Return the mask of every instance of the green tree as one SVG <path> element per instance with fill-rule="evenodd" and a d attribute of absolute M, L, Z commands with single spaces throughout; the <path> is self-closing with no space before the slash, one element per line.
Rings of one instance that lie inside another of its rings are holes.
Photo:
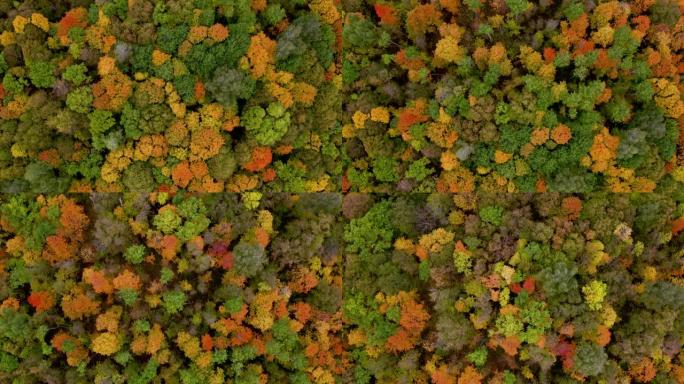
<path fill-rule="evenodd" d="M 53 64 L 47 62 L 39 61 L 35 61 L 37 62 L 32 62 L 27 65 L 29 72 L 29 77 L 31 81 L 36 87 L 43 88 L 48 88 L 52 87 L 56 80 L 54 73 L 56 68 Z"/>
<path fill-rule="evenodd" d="M 290 125 L 290 114 L 281 103 L 270 103 L 268 107 L 265 111 L 262 107 L 256 106 L 249 109 L 244 113 L 241 120 L 249 135 L 253 137 L 260 145 L 272 146 L 286 134 Z"/>

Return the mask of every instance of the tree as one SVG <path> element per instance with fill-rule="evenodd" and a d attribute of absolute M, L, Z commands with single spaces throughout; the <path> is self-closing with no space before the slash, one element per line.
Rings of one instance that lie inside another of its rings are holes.
<path fill-rule="evenodd" d="M 56 68 L 51 64 L 47 62 L 38 61 L 36 62 L 32 62 L 27 65 L 29 72 L 29 77 L 31 81 L 36 87 L 43 88 L 48 88 L 52 87 L 56 80 L 54 73 Z"/>
<path fill-rule="evenodd" d="M 253 277 L 260 272 L 267 259 L 266 253 L 263 247 L 257 244 L 253 244 L 242 240 L 232 249 L 233 257 L 233 267 L 237 273 L 248 278 Z"/>
<path fill-rule="evenodd" d="M 210 94 L 220 103 L 228 109 L 237 109 L 237 101 L 249 99 L 254 93 L 256 89 L 256 81 L 247 74 L 242 71 L 235 69 L 231 69 L 224 66 L 217 69 L 214 73 L 212 79 L 207 82 L 206 87 Z"/>
<path fill-rule="evenodd" d="M 253 107 L 247 110 L 242 116 L 241 120 L 249 135 L 253 137 L 261 145 L 271 146 L 283 137 L 287 132 L 290 125 L 290 114 L 281 103 L 271 103 L 266 110 L 258 106 Z"/>

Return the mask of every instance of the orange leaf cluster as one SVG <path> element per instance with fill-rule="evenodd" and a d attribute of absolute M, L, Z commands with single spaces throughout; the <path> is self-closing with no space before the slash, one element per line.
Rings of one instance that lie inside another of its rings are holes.
<path fill-rule="evenodd" d="M 611 339 L 611 333 L 609 329 L 609 328 L 604 325 L 599 325 L 597 331 L 597 333 L 595 339 L 598 345 L 603 346 L 607 346 Z"/>
<path fill-rule="evenodd" d="M 426 102 L 423 98 L 415 101 L 413 106 L 406 107 L 399 112 L 399 120 L 397 126 L 401 133 L 404 140 L 407 141 L 411 140 L 411 136 L 408 129 L 415 124 L 426 122 L 430 118 L 424 114 L 426 106 Z"/>
<path fill-rule="evenodd" d="M 161 237 L 157 248 L 159 252 L 163 259 L 170 261 L 174 258 L 181 245 L 179 239 L 174 235 L 165 235 Z"/>
<path fill-rule="evenodd" d="M 51 263 L 54 264 L 66 261 L 72 258 L 78 250 L 78 244 L 70 242 L 69 240 L 62 236 L 56 235 L 51 235 L 46 238 L 45 246 L 42 253 L 42 258 Z"/>
<path fill-rule="evenodd" d="M 461 374 L 458 379 L 457 384 L 480 384 L 483 378 L 483 376 L 473 367 L 469 365 L 464 370 Z"/>
<path fill-rule="evenodd" d="M 656 377 L 657 371 L 651 359 L 645 357 L 640 360 L 634 364 L 630 366 L 629 371 L 629 375 L 634 378 L 637 382 L 644 383 L 650 382 Z"/>
<path fill-rule="evenodd" d="M 554 128 L 551 132 L 551 139 L 558 144 L 564 144 L 568 143 L 572 136 L 571 132 L 569 127 L 563 124 L 560 124 Z"/>
<path fill-rule="evenodd" d="M 262 172 L 262 180 L 266 183 L 273 181 L 277 176 L 277 175 L 274 169 L 270 168 L 268 168 Z"/>
<path fill-rule="evenodd" d="M 68 34 L 71 29 L 75 27 L 85 28 L 87 24 L 88 11 L 84 7 L 79 7 L 74 9 L 69 10 L 57 24 L 57 30 L 56 34 L 62 44 L 66 45 L 69 41 Z"/>
<path fill-rule="evenodd" d="M 179 163 L 173 168 L 171 176 L 173 181 L 178 187 L 183 188 L 187 187 L 193 177 L 193 175 L 190 169 L 190 164 L 187 160 Z"/>
<path fill-rule="evenodd" d="M 166 156 L 168 152 L 168 146 L 165 138 L 161 135 L 145 135 L 147 136 L 142 136 L 136 144 L 136 148 L 134 154 L 134 158 L 137 160 L 145 161 L 151 158 L 158 158 Z"/>
<path fill-rule="evenodd" d="M 425 328 L 427 321 L 430 317 L 423 305 L 417 302 L 412 298 L 407 300 L 401 304 L 401 314 L 399 324 L 413 335 L 418 335 Z"/>
<path fill-rule="evenodd" d="M 250 0 L 250 6 L 254 11 L 259 12 L 265 10 L 267 6 L 267 0 Z"/>
<path fill-rule="evenodd" d="M 42 253 L 42 257 L 46 260 L 52 263 L 57 263 L 71 259 L 75 255 L 84 239 L 85 230 L 88 225 L 89 220 L 82 207 L 64 196 L 60 196 L 49 200 L 47 204 L 59 206 L 60 212 L 59 225 L 55 234 L 47 237 L 45 246 Z"/>
<path fill-rule="evenodd" d="M 81 361 L 85 360 L 88 356 L 88 351 L 77 338 L 74 337 L 63 331 L 59 331 L 51 340 L 51 344 L 56 350 L 60 352 L 64 352 L 64 343 L 68 341 L 72 344 L 75 348 L 66 353 L 67 357 L 67 364 L 73 367 L 78 366 Z"/>
<path fill-rule="evenodd" d="M 41 312 L 46 311 L 53 307 L 55 303 L 55 300 L 53 294 L 47 291 L 35 291 L 30 294 L 27 299 L 28 303 L 36 309 L 36 312 Z"/>
<path fill-rule="evenodd" d="M 568 214 L 568 219 L 573 220 L 579 218 L 580 213 L 582 209 L 582 200 L 575 196 L 571 196 L 563 199 L 562 204 L 563 210 Z"/>
<path fill-rule="evenodd" d="M 408 332 L 403 328 L 399 328 L 396 333 L 388 338 L 384 347 L 389 351 L 393 353 L 404 352 L 412 349 L 415 343 L 411 338 Z"/>
<path fill-rule="evenodd" d="M 491 348 L 501 347 L 507 355 L 512 356 L 517 355 L 519 347 L 522 345 L 521 340 L 515 335 L 505 337 L 500 335 L 490 338 L 487 345 Z"/>
<path fill-rule="evenodd" d="M 140 279 L 136 274 L 131 271 L 127 269 L 118 274 L 113 280 L 113 284 L 114 288 L 118 290 L 127 289 L 138 291 L 142 285 Z"/>
<path fill-rule="evenodd" d="M 473 192 L 475 188 L 475 176 L 466 168 L 460 166 L 451 171 L 443 172 L 436 184 L 436 190 L 441 193 L 452 193 Z"/>
<path fill-rule="evenodd" d="M 262 228 L 256 228 L 255 231 L 254 230 L 256 242 L 264 248 L 268 245 L 270 241 L 270 237 L 268 232 Z"/>
<path fill-rule="evenodd" d="M 270 147 L 256 147 L 252 149 L 251 161 L 243 166 L 247 171 L 256 172 L 261 170 L 270 164 L 272 160 L 272 152 Z"/>
<path fill-rule="evenodd" d="M 305 324 L 311 317 L 312 313 L 312 306 L 305 302 L 300 301 L 293 304 L 292 309 L 293 307 L 294 316 L 300 323 Z"/>
<path fill-rule="evenodd" d="M 275 52 L 277 44 L 262 32 L 251 37 L 251 43 L 248 49 L 247 56 L 250 66 L 250 71 L 255 78 L 260 78 L 266 74 L 273 66 L 275 62 Z"/>
<path fill-rule="evenodd" d="M 656 0 L 635 0 L 630 3 L 630 11 L 634 14 L 640 14 L 646 11 L 653 5 L 656 3 Z"/>
<path fill-rule="evenodd" d="M 297 270 L 294 274 L 294 276 L 288 285 L 288 286 L 293 292 L 300 293 L 305 293 L 316 287 L 318 284 L 318 280 L 314 273 L 313 273 L 306 268 L 302 268 Z"/>
<path fill-rule="evenodd" d="M 684 230 L 684 218 L 681 218 L 674 220 L 671 225 L 671 231 L 674 236 L 683 230 Z"/>
<path fill-rule="evenodd" d="M 374 6 L 374 10 L 379 19 L 381 24 L 390 25 L 398 25 L 399 21 L 396 10 L 393 6 L 386 4 L 376 3 Z"/>
<path fill-rule="evenodd" d="M 56 233 L 66 236 L 70 236 L 82 241 L 84 238 L 84 232 L 89 223 L 89 217 L 84 213 L 84 208 L 73 200 L 66 198 L 60 198 L 58 200 L 60 204 L 60 217 L 59 222 L 61 226 Z"/>
<path fill-rule="evenodd" d="M 592 146 L 590 150 L 590 155 L 593 161 L 592 170 L 595 172 L 603 172 L 608 170 L 609 166 L 616 157 L 617 153 L 616 153 L 619 142 L 619 137 L 610 135 L 608 129 L 604 127 L 599 134 L 597 134 L 594 138 Z"/>
<path fill-rule="evenodd" d="M 414 37 L 421 35 L 429 31 L 431 27 L 438 26 L 442 23 L 441 19 L 442 15 L 435 5 L 431 3 L 427 4 L 420 4 L 410 11 L 407 16 L 407 27 L 409 34 L 409 36 Z"/>
<path fill-rule="evenodd" d="M 108 294 L 112 293 L 114 289 L 110 281 L 103 272 L 90 268 L 86 268 L 83 272 L 83 281 L 91 285 L 93 289 L 96 293 L 103 293 Z"/>
<path fill-rule="evenodd" d="M 385 346 L 387 350 L 395 353 L 405 351 L 411 349 L 419 339 L 421 333 L 430 317 L 423 305 L 415 301 L 411 294 L 401 293 L 399 294 L 401 302 L 400 308 L 401 310 L 399 323 L 401 327 L 396 333 L 388 338 Z"/>
<path fill-rule="evenodd" d="M 609 57 L 607 49 L 602 48 L 598 50 L 598 54 L 597 59 L 594 64 L 594 67 L 598 69 L 610 70 L 608 73 L 610 77 L 614 79 L 617 78 L 618 73 L 617 70 L 617 66 L 618 62 L 614 60 Z"/>
<path fill-rule="evenodd" d="M 141 335 L 136 336 L 132 342 L 130 348 L 133 353 L 137 355 L 147 354 L 152 355 L 156 354 L 162 347 L 165 340 L 165 336 L 159 324 L 154 324 L 147 336 Z"/>
<path fill-rule="evenodd" d="M 408 57 L 404 49 L 401 49 L 395 56 L 395 60 L 403 69 L 410 70 L 418 70 L 424 68 L 426 64 L 420 57 Z"/>
<path fill-rule="evenodd" d="M 445 9 L 454 15 L 458 13 L 460 3 L 459 0 L 439 0 L 441 7 Z"/>
<path fill-rule="evenodd" d="M 60 154 L 58 150 L 54 148 L 43 151 L 41 151 L 38 156 L 39 160 L 40 160 L 49 164 L 53 167 L 58 167 L 61 163 Z"/>
<path fill-rule="evenodd" d="M 212 39 L 217 42 L 221 42 L 228 38 L 229 34 L 229 31 L 227 27 L 221 24 L 215 24 L 208 28 L 208 36 Z"/>
<path fill-rule="evenodd" d="M 99 303 L 84 293 L 78 291 L 67 295 L 62 298 L 61 307 L 65 315 L 72 320 L 79 320 L 85 317 L 99 313 Z"/>
<path fill-rule="evenodd" d="M 3 301 L 0 305 L 0 309 L 12 309 L 18 311 L 20 308 L 20 303 L 18 299 L 11 297 L 4 299 Z"/>
<path fill-rule="evenodd" d="M 218 154 L 225 141 L 222 135 L 216 130 L 210 128 L 206 128 L 193 133 L 190 145 L 190 151 L 194 158 L 206 160 Z"/>
<path fill-rule="evenodd" d="M 456 384 L 456 378 L 449 373 L 448 365 L 442 365 L 432 373 L 431 378 L 433 384 Z"/>
<path fill-rule="evenodd" d="M 538 128 L 532 131 L 530 143 L 534 145 L 541 145 L 545 143 L 549 138 L 550 132 L 548 128 L 542 127 L 543 128 Z"/>
<path fill-rule="evenodd" d="M 561 35 L 566 42 L 573 45 L 578 45 L 582 39 L 586 36 L 586 31 L 589 26 L 589 16 L 585 13 L 576 19 L 570 22 L 562 21 L 561 24 Z"/>
<path fill-rule="evenodd" d="M 93 84 L 92 91 L 94 97 L 93 106 L 97 109 L 116 111 L 120 111 L 123 107 L 128 98 L 132 95 L 133 90 L 130 78 L 118 70 L 113 70 L 113 72 L 105 76 L 97 83 Z"/>

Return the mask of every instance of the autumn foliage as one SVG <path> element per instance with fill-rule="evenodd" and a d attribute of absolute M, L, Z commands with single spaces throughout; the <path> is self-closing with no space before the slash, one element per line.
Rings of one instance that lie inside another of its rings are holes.
<path fill-rule="evenodd" d="M 0 383 L 347 384 L 684 383 L 684 47 L 683 0 L 530 1 L 526 0 L 416 0 L 16 1 L 0 0 Z"/>

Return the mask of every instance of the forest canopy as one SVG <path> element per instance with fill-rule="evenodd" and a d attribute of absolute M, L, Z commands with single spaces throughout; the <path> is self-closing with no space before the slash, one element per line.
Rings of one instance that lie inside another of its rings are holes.
<path fill-rule="evenodd" d="M 0 0 L 0 384 L 99 384 L 404 384 L 631 383 L 684 384 L 684 237 L 684 0 Z"/>

